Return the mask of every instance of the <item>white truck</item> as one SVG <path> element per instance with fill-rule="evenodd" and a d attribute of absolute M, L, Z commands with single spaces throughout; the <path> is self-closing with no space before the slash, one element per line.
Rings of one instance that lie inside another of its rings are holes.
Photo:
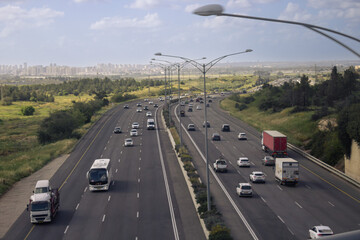
<path fill-rule="evenodd" d="M 217 172 L 227 172 L 227 164 L 225 160 L 221 157 L 218 159 L 217 159 L 213 165 L 213 167 L 216 173 Z"/>
<path fill-rule="evenodd" d="M 291 184 L 295 185 L 298 183 L 299 179 L 299 162 L 291 158 L 276 158 L 275 165 L 275 178 L 281 185 L 286 184 Z"/>
<path fill-rule="evenodd" d="M 60 197 L 58 189 L 53 189 L 51 188 L 49 180 L 39 180 L 36 185 L 32 195 L 30 198 L 29 203 L 26 210 L 30 211 L 30 219 L 31 223 L 36 223 L 51 222 L 55 216 L 57 212 L 59 207 Z"/>

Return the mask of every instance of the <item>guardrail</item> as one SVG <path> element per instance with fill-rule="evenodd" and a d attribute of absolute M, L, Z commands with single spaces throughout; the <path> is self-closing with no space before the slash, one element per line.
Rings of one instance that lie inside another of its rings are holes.
<path fill-rule="evenodd" d="M 319 159 L 305 152 L 299 148 L 293 145 L 288 143 L 288 148 L 294 151 L 311 161 L 323 168 L 336 175 L 347 181 L 352 184 L 359 188 L 360 188 L 360 183 L 356 180 L 348 176 L 342 172 L 335 168 L 327 164 Z"/>

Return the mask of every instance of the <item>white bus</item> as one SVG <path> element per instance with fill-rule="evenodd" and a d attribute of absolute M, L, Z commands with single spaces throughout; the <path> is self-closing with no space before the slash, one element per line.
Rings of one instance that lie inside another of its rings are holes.
<path fill-rule="evenodd" d="M 89 190 L 92 191 L 104 190 L 108 190 L 110 185 L 112 175 L 110 159 L 96 159 L 87 173 L 87 177 L 89 182 Z"/>

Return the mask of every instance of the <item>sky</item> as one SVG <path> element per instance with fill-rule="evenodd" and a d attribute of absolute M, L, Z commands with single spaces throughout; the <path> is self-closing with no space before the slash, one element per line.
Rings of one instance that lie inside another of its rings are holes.
<path fill-rule="evenodd" d="M 70 66 L 91 66 L 101 63 L 126 64 L 148 64 L 157 52 L 194 59 L 206 57 L 206 61 L 225 55 L 250 49 L 254 52 L 228 57 L 221 62 L 314 61 L 327 61 L 360 60 L 356 55 L 322 35 L 301 26 L 221 16 L 199 16 L 192 13 L 194 9 L 207 4 L 221 4 L 225 13 L 238 14 L 302 22 L 335 30 L 360 39 L 360 0 L 226 0 L 222 1 L 188 0 L 0 0 L 0 65 L 19 65 L 25 62 L 29 65 L 47 65 L 51 63 Z M 360 42 L 330 34 L 359 53 L 360 53 Z M 178 61 L 175 59 L 165 59 L 171 61 Z"/>

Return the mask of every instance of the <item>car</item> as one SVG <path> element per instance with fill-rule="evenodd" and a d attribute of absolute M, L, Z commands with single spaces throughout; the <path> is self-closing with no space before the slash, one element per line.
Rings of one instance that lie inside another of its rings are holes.
<path fill-rule="evenodd" d="M 134 129 L 138 129 L 139 127 L 139 123 L 137 122 L 133 122 L 132 127 Z"/>
<path fill-rule="evenodd" d="M 239 133 L 238 136 L 238 140 L 247 140 L 247 138 L 246 133 Z"/>
<path fill-rule="evenodd" d="M 185 106 L 185 102 L 183 101 L 181 101 L 180 104 L 180 106 Z"/>
<path fill-rule="evenodd" d="M 142 112 L 142 109 L 141 108 L 137 108 L 136 112 L 137 111 L 138 112 Z"/>
<path fill-rule="evenodd" d="M 220 141 L 221 139 L 220 135 L 217 133 L 213 133 L 212 136 L 212 140 L 215 141 Z"/>
<path fill-rule="evenodd" d="M 240 157 L 237 162 L 237 165 L 240 167 L 250 167 L 250 163 L 247 157 Z"/>
<path fill-rule="evenodd" d="M 148 110 L 148 106 L 144 106 L 143 108 L 144 110 Z"/>
<path fill-rule="evenodd" d="M 193 110 L 190 106 L 188 109 L 188 112 L 193 112 Z"/>
<path fill-rule="evenodd" d="M 146 115 L 147 117 L 151 117 L 152 115 L 152 113 L 151 112 L 147 112 Z"/>
<path fill-rule="evenodd" d="M 228 124 L 223 124 L 221 130 L 221 131 L 226 132 L 230 132 L 230 125 Z"/>
<path fill-rule="evenodd" d="M 141 103 L 137 103 L 137 107 L 141 107 L 142 106 Z"/>
<path fill-rule="evenodd" d="M 188 124 L 187 130 L 190 131 L 195 131 L 195 125 L 193 124 Z"/>
<path fill-rule="evenodd" d="M 149 101 L 149 105 L 152 105 L 153 103 L 153 101 Z"/>
<path fill-rule="evenodd" d="M 265 183 L 265 174 L 263 172 L 259 171 L 253 171 L 249 176 L 250 181 L 254 183 L 255 182 L 261 182 Z"/>
<path fill-rule="evenodd" d="M 202 109 L 200 105 L 197 105 L 196 109 L 199 110 L 201 110 Z"/>
<path fill-rule="evenodd" d="M 275 164 L 275 159 L 271 156 L 265 156 L 262 160 L 262 164 L 266 166 L 274 166 Z"/>
<path fill-rule="evenodd" d="M 144 102 L 148 102 L 148 99 L 144 99 Z"/>
<path fill-rule="evenodd" d="M 208 103 L 212 103 L 212 100 L 210 99 L 209 98 Z M 209 95 L 209 97 L 210 97 L 210 96 Z"/>
<path fill-rule="evenodd" d="M 154 104 L 154 108 L 157 108 L 158 106 L 158 104 Z"/>
<path fill-rule="evenodd" d="M 124 144 L 125 147 L 129 146 L 133 146 L 134 144 L 132 138 L 126 138 Z"/>
<path fill-rule="evenodd" d="M 309 234 L 311 239 L 316 239 L 328 236 L 333 235 L 333 232 L 329 226 L 325 226 L 321 225 L 319 226 L 315 226 L 310 229 L 309 230 Z"/>
<path fill-rule="evenodd" d="M 207 128 L 210 128 L 210 124 L 208 120 L 207 123 Z M 203 123 L 203 127 L 205 127 L 205 120 Z"/>
<path fill-rule="evenodd" d="M 192 108 L 193 106 L 193 104 L 191 102 L 188 106 L 190 107 L 188 108 Z"/>
<path fill-rule="evenodd" d="M 138 134 L 138 133 L 137 129 L 131 129 L 130 134 L 130 136 L 137 136 Z"/>
<path fill-rule="evenodd" d="M 127 103 L 125 106 L 124 104 L 124 109 L 128 109 L 129 107 L 129 105 Z"/>
<path fill-rule="evenodd" d="M 210 104 L 208 103 L 207 102 L 206 107 L 210 107 Z"/>
<path fill-rule="evenodd" d="M 122 131 L 121 132 L 121 127 L 115 127 L 114 131 L 112 132 L 117 133 L 121 133 Z"/>
<path fill-rule="evenodd" d="M 252 197 L 252 188 L 250 184 L 248 183 L 239 183 L 239 184 L 236 189 L 236 191 L 240 198 L 242 196 L 247 196 Z"/>

